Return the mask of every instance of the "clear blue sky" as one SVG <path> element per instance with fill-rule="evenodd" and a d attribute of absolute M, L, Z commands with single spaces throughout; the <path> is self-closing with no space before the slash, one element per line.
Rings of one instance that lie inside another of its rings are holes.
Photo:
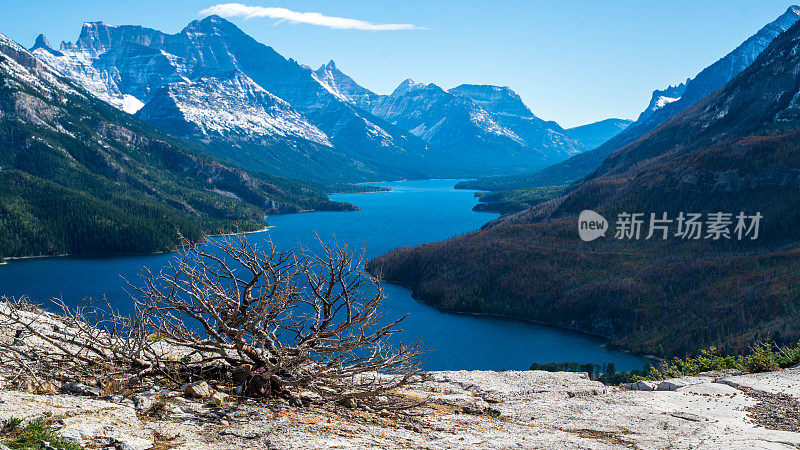
<path fill-rule="evenodd" d="M 301 18 L 318 24 L 298 23 L 265 17 L 251 18 L 236 17 L 229 19 L 260 41 L 272 46 L 285 56 L 316 67 L 331 59 L 361 84 L 379 93 L 390 93 L 405 77 L 449 88 L 465 82 L 507 85 L 515 89 L 538 116 L 570 127 L 610 117 L 635 118 L 646 105 L 653 90 L 681 82 L 736 47 L 743 40 L 784 12 L 791 2 L 774 0 L 582 1 L 508 0 L 477 1 L 469 0 L 338 0 L 237 0 L 246 6 L 281 7 L 297 12 L 316 12 L 328 16 L 356 19 L 375 24 L 410 24 L 418 28 L 396 31 L 372 31 L 329 28 L 330 19 Z M 0 31 L 28 47 L 40 31 L 56 46 L 63 40 L 75 41 L 83 22 L 100 20 L 110 24 L 139 24 L 174 33 L 199 16 L 199 11 L 225 1 L 169 0 L 28 0 L 4 1 L 0 13 Z"/>

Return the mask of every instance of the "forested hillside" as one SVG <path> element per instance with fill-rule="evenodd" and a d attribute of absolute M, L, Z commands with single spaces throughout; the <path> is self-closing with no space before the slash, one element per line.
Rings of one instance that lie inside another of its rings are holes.
<path fill-rule="evenodd" d="M 198 239 L 204 234 L 264 228 L 264 214 L 316 209 L 349 209 L 353 206 L 334 203 L 318 190 L 295 182 L 233 169 L 201 155 L 203 148 L 172 137 L 109 105 L 50 71 L 25 49 L 0 34 L 0 257 L 65 254 L 100 254 L 159 251 L 176 247 L 179 232 L 189 239 Z"/>

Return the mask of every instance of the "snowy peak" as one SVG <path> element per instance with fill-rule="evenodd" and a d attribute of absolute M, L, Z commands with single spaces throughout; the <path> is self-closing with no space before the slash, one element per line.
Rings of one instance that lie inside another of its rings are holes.
<path fill-rule="evenodd" d="M 103 52 L 108 48 L 114 44 L 116 27 L 107 25 L 102 22 L 85 22 L 81 30 L 79 37 L 75 45 L 81 49 L 94 51 L 97 55 Z"/>
<path fill-rule="evenodd" d="M 411 79 L 409 78 L 400 83 L 400 85 L 392 92 L 391 97 L 400 97 L 412 91 L 425 88 L 427 86 L 422 83 L 416 83 Z"/>
<path fill-rule="evenodd" d="M 463 84 L 448 91 L 454 94 L 465 96 L 473 100 L 474 102 L 493 114 L 500 114 L 524 117 L 534 117 L 534 115 L 524 103 L 518 94 L 508 87 L 503 86 Z"/>
<path fill-rule="evenodd" d="M 355 105 L 367 111 L 371 110 L 378 100 L 379 96 L 373 92 L 361 86 L 350 77 L 337 68 L 335 63 L 332 59 L 330 62 L 322 66 L 314 72 L 313 77 L 330 92 L 347 102 Z"/>

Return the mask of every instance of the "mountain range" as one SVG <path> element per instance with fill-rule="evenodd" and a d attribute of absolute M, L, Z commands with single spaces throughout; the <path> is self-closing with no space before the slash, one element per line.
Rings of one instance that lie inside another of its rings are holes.
<path fill-rule="evenodd" d="M 498 314 L 539 321 L 606 336 L 615 347 L 667 357 L 680 356 L 708 345 L 738 353 L 757 341 L 796 342 L 800 337 L 797 285 L 800 280 L 800 215 L 795 206 L 800 199 L 800 66 L 800 22 L 775 38 L 748 66 L 719 89 L 672 116 L 654 130 L 607 157 L 588 177 L 566 188 L 553 199 L 489 223 L 483 230 L 442 242 L 395 250 L 369 263 L 370 270 L 412 289 L 416 298 L 448 311 Z M 707 218 L 719 212 L 731 214 L 731 231 L 738 213 L 761 216 L 757 236 L 714 240 L 708 227 L 699 239 L 685 239 L 678 235 L 679 215 L 697 212 Z M 647 223 L 639 239 L 617 239 L 622 213 L 642 213 L 646 222 L 652 216 L 670 218 L 667 238 L 646 239 Z M 586 243 L 577 236 L 578 215 L 585 210 L 596 211 L 612 223 L 605 237 Z"/>
<path fill-rule="evenodd" d="M 791 6 L 774 21 L 768 24 L 746 40 L 735 49 L 703 70 L 695 77 L 677 86 L 655 91 L 651 101 L 647 108 L 634 123 L 596 149 L 582 153 L 560 163 L 529 174 L 507 177 L 487 178 L 472 182 L 463 183 L 458 187 L 491 190 L 525 189 L 551 185 L 564 185 L 580 179 L 592 173 L 609 155 L 623 147 L 645 136 L 667 120 L 723 86 L 748 67 L 758 56 L 777 36 L 791 27 L 800 19 L 800 6 Z"/>
<path fill-rule="evenodd" d="M 514 173 L 554 164 L 587 148 L 557 124 L 538 119 L 511 89 L 492 86 L 462 86 L 446 91 L 436 86 L 404 82 L 390 95 L 378 95 L 357 84 L 332 62 L 316 70 L 286 58 L 216 15 L 193 22 L 175 35 L 139 26 L 113 26 L 98 22 L 85 23 L 76 42 L 53 48 L 42 35 L 30 50 L 45 63 L 105 101 L 167 131 L 203 144 L 212 155 L 251 170 L 328 183 L 391 178 L 445 176 L 472 176 Z"/>

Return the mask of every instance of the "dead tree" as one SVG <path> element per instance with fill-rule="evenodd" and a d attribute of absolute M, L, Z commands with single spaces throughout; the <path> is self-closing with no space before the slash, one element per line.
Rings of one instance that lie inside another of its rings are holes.
<path fill-rule="evenodd" d="M 103 319 L 90 320 L 82 309 L 72 310 L 61 304 L 68 326 L 55 330 L 42 328 L 12 305 L 0 311 L 0 318 L 46 344 L 47 354 L 30 355 L 50 366 L 128 378 L 159 376 L 179 381 L 191 376 L 202 378 L 213 368 L 224 371 L 243 383 L 244 393 L 251 396 L 277 395 L 289 391 L 310 391 L 330 400 L 373 398 L 407 383 L 418 370 L 419 346 L 387 345 L 404 316 L 388 322 L 378 308 L 385 297 L 380 282 L 364 272 L 363 257 L 355 257 L 340 245 L 320 243 L 322 251 L 316 254 L 306 250 L 280 251 L 273 245 L 260 250 L 247 241 L 245 234 L 211 241 L 204 245 L 185 245 L 169 265 L 157 273 L 144 269 L 141 284 L 132 285 L 135 309 L 132 318 L 107 311 Z M 27 356 L 17 349 L 19 358 Z"/>

